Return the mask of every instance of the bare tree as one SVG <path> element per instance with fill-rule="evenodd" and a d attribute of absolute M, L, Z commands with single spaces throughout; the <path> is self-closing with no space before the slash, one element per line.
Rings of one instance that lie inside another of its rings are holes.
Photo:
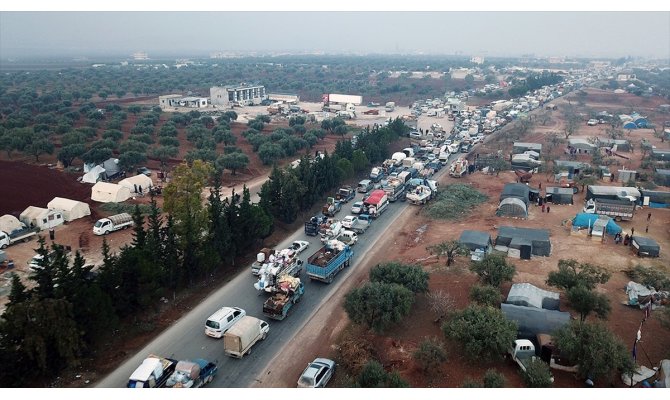
<path fill-rule="evenodd" d="M 428 246 L 427 249 L 430 253 L 436 255 L 439 260 L 440 256 L 446 255 L 447 259 L 446 267 L 449 267 L 453 262 L 455 255 L 461 255 L 466 254 L 466 248 L 459 242 L 455 240 L 451 240 L 449 241 L 445 241 L 432 246 Z"/>
<path fill-rule="evenodd" d="M 438 290 L 436 291 L 432 291 L 427 294 L 429 305 L 431 310 L 437 317 L 434 322 L 438 322 L 448 315 L 451 311 L 455 309 L 456 304 L 454 299 L 446 292 L 442 290 Z"/>

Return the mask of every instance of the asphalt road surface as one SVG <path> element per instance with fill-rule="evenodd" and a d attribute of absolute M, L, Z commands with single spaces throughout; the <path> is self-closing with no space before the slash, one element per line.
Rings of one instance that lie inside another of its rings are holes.
<path fill-rule="evenodd" d="M 358 243 L 353 248 L 354 253 L 350 267 L 339 273 L 331 284 L 310 280 L 306 273 L 306 259 L 322 246 L 319 238 L 305 235 L 302 229 L 289 236 L 277 246 L 278 249 L 285 248 L 294 240 L 307 240 L 311 245 L 299 256 L 305 263 L 300 279 L 305 283 L 305 293 L 299 303 L 293 306 L 288 317 L 281 321 L 272 320 L 262 315 L 262 307 L 269 294 L 257 291 L 253 286 L 257 279 L 249 271 L 241 273 L 220 289 L 215 292 L 136 354 L 128 359 L 115 370 L 98 383 L 96 387 L 111 388 L 126 387 L 128 378 L 150 353 L 179 360 L 200 358 L 219 361 L 219 373 L 207 387 L 232 388 L 240 388 L 249 387 L 270 362 L 306 323 L 323 302 L 327 301 L 358 265 L 358 260 L 390 226 L 405 207 L 418 207 L 405 202 L 390 203 L 386 211 L 376 219 L 367 231 L 359 237 Z M 204 334 L 204 323 L 210 315 L 222 306 L 236 306 L 244 309 L 248 315 L 260 318 L 268 322 L 271 328 L 266 339 L 255 344 L 250 354 L 241 359 L 236 359 L 226 356 L 223 349 L 223 339 L 213 339 Z M 355 199 L 344 205 L 336 216 L 339 220 L 350 213 L 352 203 L 362 199 L 363 195 L 358 193 Z M 436 179 L 447 173 L 448 164 L 431 179 Z M 449 163 L 462 154 L 451 154 Z"/>

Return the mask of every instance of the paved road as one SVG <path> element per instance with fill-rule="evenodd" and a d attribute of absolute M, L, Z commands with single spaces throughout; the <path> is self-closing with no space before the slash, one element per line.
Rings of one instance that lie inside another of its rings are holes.
<path fill-rule="evenodd" d="M 135 355 L 126 360 L 122 365 L 98 383 L 97 387 L 111 388 L 125 387 L 129 376 L 148 354 L 155 354 L 176 359 L 202 358 L 219 361 L 219 373 L 209 387 L 236 388 L 249 387 L 254 379 L 267 367 L 269 363 L 309 320 L 315 310 L 335 292 L 348 276 L 358 265 L 358 261 L 379 235 L 383 234 L 400 214 L 405 207 L 417 207 L 404 202 L 395 202 L 385 211 L 359 239 L 355 246 L 351 266 L 340 273 L 330 285 L 308 279 L 304 268 L 301 276 L 305 284 L 305 294 L 300 303 L 293 307 L 290 315 L 283 321 L 271 320 L 262 315 L 262 306 L 268 294 L 256 291 L 253 286 L 256 280 L 249 271 L 241 273 L 220 289 L 215 292 Z M 233 359 L 224 355 L 222 339 L 214 339 L 204 335 L 204 324 L 208 316 L 222 306 L 236 306 L 245 309 L 248 315 L 255 316 L 268 321 L 270 329 L 267 339 L 256 344 L 252 349 L 251 354 L 241 359 Z M 319 248 L 320 242 L 317 237 L 306 236 L 300 229 L 278 245 L 277 248 L 287 247 L 293 240 L 306 240 L 311 243 L 309 248 L 302 253 L 301 259 L 305 260 Z M 350 213 L 350 207 L 353 202 L 361 199 L 363 194 L 357 194 L 356 199 L 344 206 L 336 217 L 341 218 Z M 432 179 L 436 179 L 447 172 L 446 166 Z M 451 161 L 461 154 L 455 154 L 450 157 Z"/>

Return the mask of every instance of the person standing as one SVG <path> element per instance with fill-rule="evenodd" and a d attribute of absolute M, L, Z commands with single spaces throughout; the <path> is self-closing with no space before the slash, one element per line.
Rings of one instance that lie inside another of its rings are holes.
<path fill-rule="evenodd" d="M 550 207 L 551 206 L 547 205 L 547 213 L 551 212 L 550 211 Z"/>
<path fill-rule="evenodd" d="M 542 207 L 542 213 L 546 212 L 545 211 L 545 205 L 543 202 Z"/>
<path fill-rule="evenodd" d="M 647 220 L 647 222 L 650 222 L 651 217 L 651 213 L 648 213 Z"/>

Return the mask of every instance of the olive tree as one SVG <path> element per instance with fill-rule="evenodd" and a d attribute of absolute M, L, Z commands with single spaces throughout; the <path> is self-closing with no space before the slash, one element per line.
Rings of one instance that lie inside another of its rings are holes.
<path fill-rule="evenodd" d="M 389 328 L 390 326 L 403 320 L 409 313 L 414 300 L 414 294 L 404 286 L 393 283 L 368 282 L 359 288 L 352 289 L 346 296 L 344 307 L 350 319 L 357 324 L 364 325 L 378 333 L 382 332 Z"/>

